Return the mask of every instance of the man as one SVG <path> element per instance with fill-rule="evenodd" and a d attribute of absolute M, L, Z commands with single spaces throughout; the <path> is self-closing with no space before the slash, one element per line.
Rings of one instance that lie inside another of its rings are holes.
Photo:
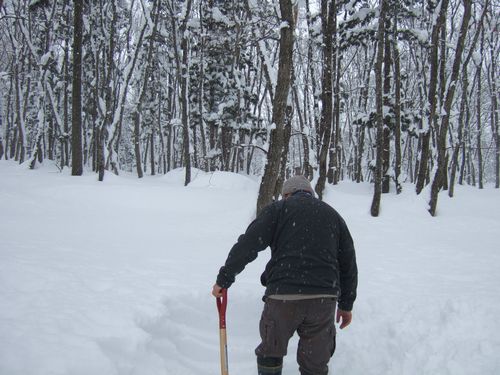
<path fill-rule="evenodd" d="M 314 192 L 308 180 L 302 176 L 293 176 L 284 183 L 282 191 L 283 199 L 266 206 L 232 248 L 223 267 L 219 271 L 212 293 L 216 297 L 221 297 L 223 289 L 229 288 L 245 266 L 257 257 L 258 252 L 271 247 L 271 258 L 261 277 L 261 284 L 266 287 L 264 299 L 265 304 L 260 323 L 261 344 L 255 349 L 259 375 L 280 375 L 289 340 L 296 331 L 299 336 L 297 360 L 302 375 L 327 375 L 328 363 L 335 350 L 335 310 L 338 303 L 336 319 L 342 329 L 350 324 L 352 317 L 351 311 L 356 297 L 357 279 L 357 268 L 353 242 L 345 222 L 333 208 L 314 197 Z"/>

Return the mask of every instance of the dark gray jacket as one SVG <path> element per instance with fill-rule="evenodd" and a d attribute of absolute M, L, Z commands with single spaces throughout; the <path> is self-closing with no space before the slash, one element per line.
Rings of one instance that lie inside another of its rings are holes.
<path fill-rule="evenodd" d="M 235 276 L 243 270 L 245 266 L 257 257 L 258 252 L 271 247 L 271 258 L 261 278 L 261 282 L 266 288 L 265 296 L 280 294 L 320 294 L 337 295 L 340 310 L 350 311 L 356 298 L 357 278 L 357 267 L 353 242 L 346 224 L 340 215 L 329 205 L 315 198 L 309 192 L 299 191 L 290 197 L 273 203 L 264 208 L 261 213 L 249 226 L 244 234 L 240 236 L 237 243 L 232 247 L 225 264 L 220 270 L 216 283 L 223 288 L 228 288 L 235 281 Z"/>

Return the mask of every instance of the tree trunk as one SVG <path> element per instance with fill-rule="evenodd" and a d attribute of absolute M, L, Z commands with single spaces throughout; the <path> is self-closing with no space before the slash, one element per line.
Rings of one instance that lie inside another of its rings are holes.
<path fill-rule="evenodd" d="M 13 144 L 15 144 L 15 160 L 22 164 L 25 159 L 26 136 L 24 127 L 24 123 L 23 114 L 21 110 L 21 91 L 19 79 L 19 71 L 17 65 L 16 66 L 14 74 L 15 75 L 16 95 L 15 106 L 16 104 L 16 116 L 15 116 L 17 127 L 17 142 Z"/>
<path fill-rule="evenodd" d="M 383 119 L 383 94 L 382 67 L 384 59 L 385 20 L 387 7 L 386 0 L 380 0 L 380 13 L 378 23 L 377 50 L 377 59 L 375 68 L 376 84 L 376 98 L 377 120 L 377 137 L 376 146 L 377 150 L 376 159 L 376 163 L 374 187 L 374 194 L 371 207 L 371 215 L 375 217 L 379 216 L 381 195 L 382 191 L 383 145 L 384 120 Z"/>
<path fill-rule="evenodd" d="M 114 95 L 111 83 L 115 67 L 114 56 L 115 58 L 116 36 L 116 25 L 118 16 L 116 6 L 116 0 L 110 0 L 111 17 L 110 30 L 108 35 L 109 41 L 109 48 L 107 51 L 107 55 L 106 68 L 104 82 L 108 83 L 104 87 L 105 96 L 105 100 L 106 111 L 100 127 L 99 138 L 98 163 L 98 180 L 103 182 L 106 166 L 106 148 L 109 135 L 110 126 L 113 120 L 113 109 Z"/>
<path fill-rule="evenodd" d="M 336 22 L 333 22 L 333 40 L 334 48 L 332 61 L 334 65 L 333 77 L 335 81 L 333 88 L 333 105 L 332 128 L 331 146 L 330 150 L 332 153 L 332 157 L 329 164 L 329 169 L 330 169 L 328 178 L 330 183 L 336 185 L 341 178 L 342 166 L 342 140 L 340 124 L 340 105 L 341 101 L 340 96 L 340 73 L 342 57 L 338 50 L 337 35 L 337 27 Z M 337 12 L 335 9 L 335 15 Z"/>
<path fill-rule="evenodd" d="M 333 112 L 333 97 L 332 93 L 333 73 L 333 63 L 332 59 L 333 45 L 333 33 L 336 21 L 336 7 L 335 0 L 321 0 L 321 15 L 322 33 L 324 38 L 323 53 L 322 95 L 322 108 L 320 128 L 319 133 L 320 133 L 321 145 L 319 159 L 319 177 L 316 185 L 315 190 L 319 198 L 322 199 L 324 189 L 327 176 L 327 159 L 330 147 L 330 143 L 332 130 Z"/>
<path fill-rule="evenodd" d="M 401 150 L 401 79 L 400 60 L 399 49 L 397 43 L 397 16 L 394 19 L 394 39 L 392 43 L 393 51 L 394 70 L 395 98 L 394 106 L 395 118 L 394 136 L 395 146 L 395 155 L 394 178 L 396 189 L 396 193 L 399 194 L 402 192 L 402 187 L 400 179 L 402 159 Z"/>
<path fill-rule="evenodd" d="M 482 69 L 484 45 L 484 28 L 483 30 L 481 40 L 480 55 L 480 59 L 479 63 L 477 67 L 477 81 L 478 79 L 476 102 L 476 108 L 477 130 L 477 146 L 478 168 L 478 181 L 479 189 L 484 189 L 483 180 L 483 161 L 481 140 L 482 136 L 482 121 L 481 117 L 482 113 L 481 109 L 482 81 Z"/>
<path fill-rule="evenodd" d="M 390 158 L 391 154 L 390 150 L 391 130 L 391 125 L 392 117 L 388 110 L 391 106 L 391 67 L 392 63 L 391 52 L 391 44 L 389 40 L 388 32 L 385 32 L 384 45 L 384 57 L 383 72 L 384 76 L 383 89 L 383 112 L 388 112 L 383 114 L 384 123 L 383 132 L 383 141 L 382 164 L 382 193 L 389 193 L 390 189 Z M 388 18 L 385 22 L 385 30 L 390 30 L 390 21 Z"/>
<path fill-rule="evenodd" d="M 498 95 L 497 90 L 496 82 L 497 78 L 496 58 L 493 44 L 490 51 L 491 57 L 491 73 L 489 76 L 490 81 L 491 110 L 490 121 L 495 149 L 494 165 L 495 169 L 495 188 L 498 189 L 500 188 L 500 145 L 499 122 L 499 112 L 497 96 Z"/>
<path fill-rule="evenodd" d="M 457 135 L 457 139 L 456 143 L 454 147 L 451 159 L 450 176 L 448 193 L 449 197 L 454 197 L 454 190 L 456 174 L 458 167 L 458 159 L 460 150 L 465 148 L 465 144 L 463 140 L 464 118 L 466 110 L 465 111 L 468 92 L 468 83 L 467 68 L 465 65 L 462 72 L 462 95 L 459 114 Z"/>
<path fill-rule="evenodd" d="M 291 136 L 292 126 L 293 107 L 291 105 L 287 105 L 285 117 L 284 136 L 283 148 L 281 158 L 280 171 L 276 185 L 274 195 L 275 199 L 279 199 L 281 192 L 282 186 L 285 180 L 286 165 L 288 157 L 289 151 L 289 145 Z"/>
<path fill-rule="evenodd" d="M 180 74 L 180 80 L 181 90 L 180 94 L 181 114 L 183 141 L 183 153 L 185 169 L 185 180 L 184 185 L 187 186 L 191 181 L 191 156 L 189 132 L 189 119 L 188 115 L 189 111 L 188 84 L 188 59 L 189 53 L 188 46 L 187 23 L 191 9 L 192 2 L 191 0 L 187 0 L 186 9 L 184 16 L 183 22 L 180 28 L 180 33 L 182 37 L 181 41 L 182 63 Z"/>
<path fill-rule="evenodd" d="M 273 101 L 272 122 L 275 127 L 271 132 L 270 142 L 264 174 L 261 181 L 257 203 L 257 213 L 259 213 L 265 206 L 271 202 L 276 186 L 279 174 L 280 161 L 284 142 L 284 134 L 283 136 L 285 117 L 285 113 L 290 86 L 294 38 L 294 27 L 293 6 L 291 0 L 280 0 L 280 9 L 282 22 L 288 25 L 281 28 L 280 33 L 279 61 L 276 90 Z"/>
<path fill-rule="evenodd" d="M 184 36 L 181 44 L 181 48 L 183 52 L 183 63 L 181 77 L 182 75 L 181 82 L 181 114 L 183 141 L 183 151 L 185 170 L 185 180 L 184 185 L 187 186 L 191 181 L 191 154 L 190 150 L 189 127 L 188 109 L 189 103 L 187 91 L 188 91 L 187 74 L 188 69 L 187 64 L 188 55 L 189 53 L 187 36 Z"/>
<path fill-rule="evenodd" d="M 439 60 L 438 62 L 439 37 L 441 28 L 446 27 L 446 14 L 448 6 L 448 0 L 442 0 L 439 15 L 433 27 L 431 43 L 430 64 L 430 75 L 428 97 L 429 113 L 426 127 L 423 131 L 422 140 L 422 144 L 416 188 L 417 194 L 420 194 L 426 182 L 428 175 L 428 167 L 430 152 L 430 136 L 435 122 L 437 102 L 436 94 L 438 77 Z"/>
<path fill-rule="evenodd" d="M 312 124 L 314 129 L 320 129 L 320 123 L 319 104 L 318 95 L 317 84 L 314 70 L 313 43 L 309 43 L 307 53 L 307 64 L 308 76 L 310 79 L 311 88 L 313 105 Z M 306 19 L 308 27 L 308 34 L 310 39 L 314 41 L 312 20 L 309 2 L 309 0 L 306 0 Z M 317 160 L 319 161 L 320 146 L 321 146 L 320 132 L 316 130 L 316 138 L 312 145 L 315 149 L 315 153 L 317 156 Z M 306 85 L 305 90 L 307 90 L 310 88 Z M 312 179 L 312 173 L 308 178 Z"/>
<path fill-rule="evenodd" d="M 301 142 L 303 150 L 303 159 L 302 157 L 303 164 L 301 169 L 301 173 L 307 178 L 312 175 L 311 167 L 309 157 L 309 149 L 310 151 L 308 136 L 304 133 L 305 129 L 304 118 L 301 113 L 298 94 L 296 84 L 293 87 L 293 93 L 294 101 L 299 121 L 301 134 Z M 306 111 L 304 110 L 304 116 Z"/>
<path fill-rule="evenodd" d="M 229 126 L 225 125 L 221 127 L 221 148 L 222 152 L 221 159 L 222 160 L 221 167 L 223 171 L 230 171 L 230 164 L 232 144 L 232 130 Z"/>
<path fill-rule="evenodd" d="M 365 130 L 366 126 L 363 120 L 359 126 L 357 140 L 358 138 L 358 148 L 356 158 L 356 165 L 355 169 L 356 173 L 355 179 L 358 184 L 364 180 L 363 176 L 362 165 L 363 156 L 365 148 Z M 365 68 L 363 74 L 364 78 L 364 82 L 359 99 L 359 106 L 362 110 L 363 114 L 367 112 L 368 104 L 368 93 L 370 85 L 371 70 L 373 69 L 374 63 L 377 56 L 376 49 L 371 58 L 369 63 Z M 368 54 L 367 48 L 365 48 L 365 58 Z"/>
<path fill-rule="evenodd" d="M 142 163 L 140 147 L 140 124 L 141 122 L 140 117 L 140 113 L 136 111 L 132 115 L 134 126 L 134 152 L 136 164 L 136 170 L 138 178 L 142 178 L 144 174 L 142 166 Z"/>
<path fill-rule="evenodd" d="M 74 28 L 73 51 L 73 68 L 72 91 L 72 140 L 71 144 L 72 156 L 72 176 L 79 176 L 83 174 L 82 139 L 82 109 L 81 105 L 82 97 L 82 81 L 81 77 L 82 73 L 82 69 L 83 15 L 83 0 L 74 0 Z"/>
<path fill-rule="evenodd" d="M 455 51 L 455 56 L 450 80 L 450 84 L 446 93 L 446 97 L 443 108 L 441 112 L 441 123 L 437 137 L 438 149 L 438 155 L 437 166 L 431 188 L 431 195 L 429 203 L 429 211 L 432 216 L 436 216 L 436 211 L 438 198 L 438 194 L 443 185 L 444 175 L 446 172 L 446 140 L 450 117 L 450 112 L 460 69 L 461 60 L 465 42 L 469 22 L 471 15 L 471 0 L 464 0 L 464 13 L 460 33 Z"/>

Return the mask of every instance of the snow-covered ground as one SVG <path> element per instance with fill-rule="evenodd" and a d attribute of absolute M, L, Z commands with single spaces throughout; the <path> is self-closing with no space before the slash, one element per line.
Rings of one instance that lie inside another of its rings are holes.
<path fill-rule="evenodd" d="M 195 171 L 193 184 L 184 188 L 182 171 L 141 179 L 107 174 L 104 183 L 98 183 L 94 174 L 74 178 L 50 165 L 31 171 L 12 162 L 0 161 L 0 375 L 215 375 L 220 373 L 216 303 L 210 292 L 217 272 L 234 241 L 253 218 L 258 185 L 256 181 L 244 176 L 219 172 L 211 174 Z M 400 196 L 393 194 L 383 196 L 381 218 L 370 217 L 371 185 L 344 183 L 328 188 L 325 198 L 346 219 L 356 243 L 359 272 L 359 288 L 352 326 L 338 332 L 337 351 L 330 363 L 332 373 L 348 375 L 500 374 L 500 191 L 489 188 L 482 190 L 457 186 L 455 199 L 440 195 L 438 218 L 429 217 L 424 197 L 416 197 L 410 184 Z M 230 375 L 255 375 L 254 347 L 258 344 L 258 323 L 262 306 L 259 276 L 270 254 L 265 252 L 240 275 L 230 291 L 227 319 Z M 294 357 L 298 339 L 293 338 L 285 362 L 284 375 L 299 375 Z"/>

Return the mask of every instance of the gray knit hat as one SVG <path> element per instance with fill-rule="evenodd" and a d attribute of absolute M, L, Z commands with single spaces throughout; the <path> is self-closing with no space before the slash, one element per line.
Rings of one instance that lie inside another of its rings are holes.
<path fill-rule="evenodd" d="M 302 175 L 298 175 L 291 177 L 283 183 L 282 193 L 283 197 L 286 194 L 292 194 L 297 191 L 302 190 L 310 192 L 314 195 L 314 191 L 308 179 Z"/>

